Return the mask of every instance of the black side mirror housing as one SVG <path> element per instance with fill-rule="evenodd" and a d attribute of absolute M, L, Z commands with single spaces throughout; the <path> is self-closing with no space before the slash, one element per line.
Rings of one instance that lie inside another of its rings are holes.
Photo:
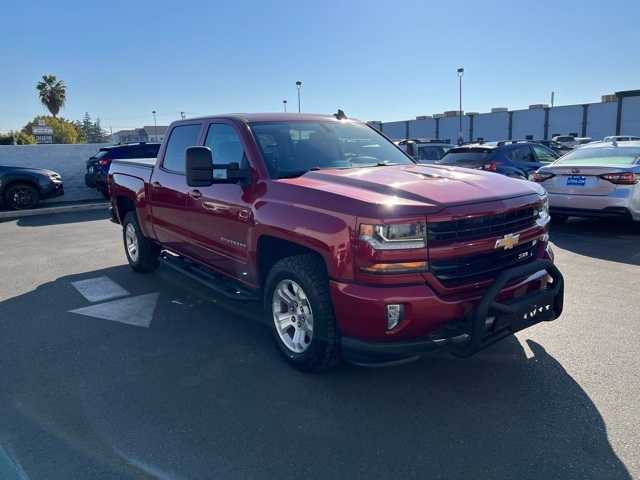
<path fill-rule="evenodd" d="M 200 146 L 193 146 L 186 149 L 186 170 L 187 184 L 191 187 L 200 187 L 209 186 L 214 183 L 214 178 L 213 156 L 211 151 L 208 147 Z"/>

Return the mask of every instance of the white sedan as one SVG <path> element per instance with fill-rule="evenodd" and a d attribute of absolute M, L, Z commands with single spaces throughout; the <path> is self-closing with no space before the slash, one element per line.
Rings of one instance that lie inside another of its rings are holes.
<path fill-rule="evenodd" d="M 529 179 L 539 183 L 548 191 L 551 216 L 554 221 L 564 221 L 569 216 L 592 217 L 620 217 L 640 221 L 640 141 L 630 141 L 614 142 L 594 142 L 583 146 L 565 155 L 550 165 L 541 167 Z"/>

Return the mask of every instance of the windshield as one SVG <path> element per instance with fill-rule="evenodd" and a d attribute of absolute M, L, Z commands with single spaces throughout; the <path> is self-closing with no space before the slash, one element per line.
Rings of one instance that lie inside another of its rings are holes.
<path fill-rule="evenodd" d="M 440 164 L 449 165 L 470 164 L 474 164 L 486 160 L 493 150 L 480 148 L 453 148 L 447 152 L 441 160 L 436 163 Z"/>
<path fill-rule="evenodd" d="M 289 121 L 285 122 L 258 122 L 249 124 L 258 142 L 271 177 L 280 178 L 299 176 L 310 170 L 336 168 L 351 168 L 394 165 L 411 165 L 412 161 L 390 142 L 370 127 L 351 122 L 317 121 Z"/>
<path fill-rule="evenodd" d="M 640 156 L 640 148 L 601 147 L 603 148 L 588 148 L 573 150 L 556 161 L 554 165 L 592 165 L 615 166 L 625 166 L 632 165 L 639 162 Z"/>

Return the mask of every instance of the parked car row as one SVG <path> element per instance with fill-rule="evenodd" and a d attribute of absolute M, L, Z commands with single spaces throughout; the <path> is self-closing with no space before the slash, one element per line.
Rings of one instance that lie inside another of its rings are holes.
<path fill-rule="evenodd" d="M 442 158 L 433 162 L 416 159 L 420 163 L 431 163 L 489 171 L 523 180 L 530 180 L 541 184 L 549 194 L 550 208 L 554 222 L 564 222 L 569 216 L 592 217 L 619 217 L 640 221 L 640 138 L 631 136 L 610 136 L 601 141 L 578 143 L 581 139 L 577 139 L 576 146 L 563 155 L 560 148 L 552 149 L 537 141 L 506 141 L 471 144 L 450 148 Z"/>
<path fill-rule="evenodd" d="M 98 152 L 87 160 L 86 164 L 85 183 L 87 187 L 97 189 L 105 198 L 109 197 L 107 182 L 107 177 L 112 160 L 156 159 L 160 145 L 159 143 L 149 143 L 141 142 L 100 148 Z"/>
<path fill-rule="evenodd" d="M 556 152 L 538 143 L 527 141 L 503 141 L 499 142 L 490 142 L 479 144 L 471 144 L 453 148 L 447 151 L 443 158 L 434 163 L 441 165 L 449 165 L 489 171 L 520 179 L 528 179 L 529 175 L 541 167 L 556 160 L 559 156 Z"/>

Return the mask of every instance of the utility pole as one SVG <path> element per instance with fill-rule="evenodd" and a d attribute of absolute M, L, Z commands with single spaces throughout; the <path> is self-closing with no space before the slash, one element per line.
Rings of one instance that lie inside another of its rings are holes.
<path fill-rule="evenodd" d="M 298 113 L 302 112 L 301 111 L 301 90 L 302 82 L 300 81 L 296 81 L 297 90 L 298 106 Z"/>
<path fill-rule="evenodd" d="M 182 120 L 184 120 L 186 117 L 185 112 L 183 111 L 181 111 L 180 114 Z"/>
<path fill-rule="evenodd" d="M 462 109 L 462 78 L 464 74 L 464 68 L 461 67 L 457 69 L 457 72 L 459 79 L 459 125 L 458 144 L 460 145 L 464 142 L 463 129 L 462 122 L 463 124 Z"/>
<path fill-rule="evenodd" d="M 554 107 L 555 92 L 553 90 L 551 93 L 551 98 L 550 103 L 551 107 Z"/>

